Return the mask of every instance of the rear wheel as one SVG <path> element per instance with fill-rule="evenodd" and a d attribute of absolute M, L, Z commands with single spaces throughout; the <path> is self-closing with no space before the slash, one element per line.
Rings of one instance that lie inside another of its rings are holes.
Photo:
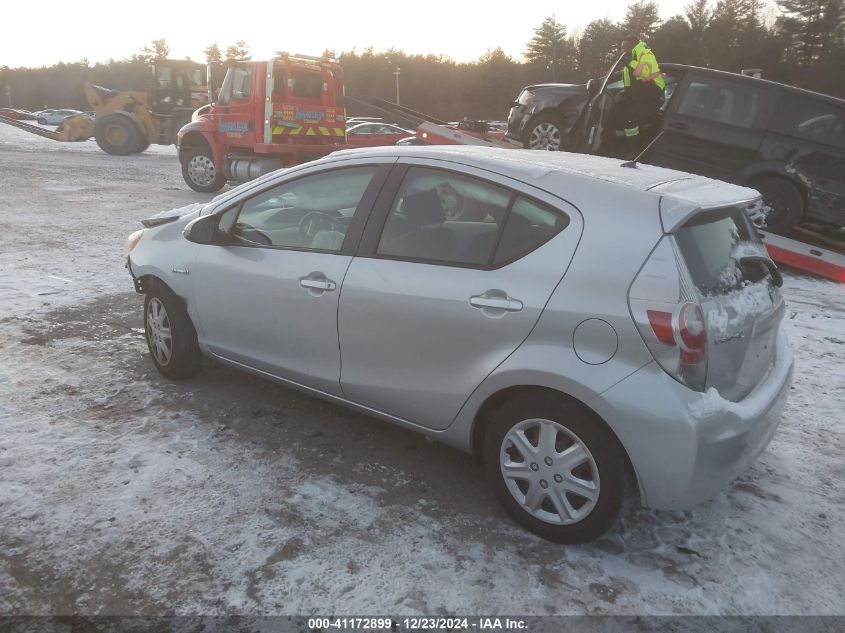
<path fill-rule="evenodd" d="M 225 183 L 225 178 L 215 165 L 209 148 L 203 147 L 190 150 L 182 163 L 182 172 L 184 181 L 195 191 L 207 193 L 215 192 L 221 189 Z"/>
<path fill-rule="evenodd" d="M 494 492 L 510 516 L 529 530 L 547 540 L 562 543 L 583 543 L 596 539 L 611 527 L 621 508 L 625 486 L 625 459 L 617 440 L 601 422 L 559 395 L 528 392 L 507 401 L 491 420 L 484 436 L 484 467 Z"/>
<path fill-rule="evenodd" d="M 764 204 L 770 209 L 766 219 L 766 228 L 776 231 L 786 231 L 796 226 L 804 215 L 804 201 L 801 193 L 796 186 L 781 178 L 771 177 L 765 177 L 754 181 L 749 185 L 758 190 L 762 196 Z"/>
<path fill-rule="evenodd" d="M 197 341 L 196 331 L 184 306 L 178 298 L 168 289 L 156 283 L 145 296 L 144 311 L 145 335 L 152 359 L 160 374 L 172 379 L 182 379 L 194 375 L 199 369 L 202 358 Z"/>
<path fill-rule="evenodd" d="M 121 114 L 113 113 L 99 118 L 95 121 L 94 135 L 97 143 L 102 150 L 110 154 L 123 156 L 134 153 L 141 144 L 141 132 L 133 121 L 127 116 Z"/>
<path fill-rule="evenodd" d="M 525 131 L 523 143 L 525 148 L 529 149 L 553 151 L 559 151 L 562 149 L 563 137 L 562 127 L 559 118 L 551 114 L 541 114 L 529 123 L 529 128 Z"/>

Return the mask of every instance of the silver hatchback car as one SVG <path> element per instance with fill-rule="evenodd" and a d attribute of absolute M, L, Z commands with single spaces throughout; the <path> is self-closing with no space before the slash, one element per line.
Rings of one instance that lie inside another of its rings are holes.
<path fill-rule="evenodd" d="M 761 244 L 745 212 L 760 202 L 755 191 L 669 170 L 580 155 L 480 148 L 432 146 L 341 151 L 321 160 L 271 174 L 238 187 L 180 217 L 155 217 L 130 237 L 128 265 L 138 291 L 145 295 L 145 329 L 152 360 L 164 376 L 181 379 L 198 371 L 203 354 L 251 373 L 349 406 L 473 453 L 482 464 L 496 495 L 512 518 L 545 539 L 569 543 L 593 540 L 613 525 L 632 474 L 644 503 L 654 508 L 684 508 L 713 496 L 763 452 L 775 430 L 789 390 L 794 363 L 782 326 L 781 276 Z"/>

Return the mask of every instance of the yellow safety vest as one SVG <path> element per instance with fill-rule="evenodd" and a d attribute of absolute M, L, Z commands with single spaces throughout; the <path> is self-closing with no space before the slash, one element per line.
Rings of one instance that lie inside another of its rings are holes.
<path fill-rule="evenodd" d="M 623 68 L 623 82 L 626 87 L 631 85 L 632 77 L 637 80 L 643 82 L 653 81 L 661 91 L 665 89 L 665 81 L 661 72 L 655 56 L 645 43 L 641 41 L 632 49 L 631 61 Z"/>

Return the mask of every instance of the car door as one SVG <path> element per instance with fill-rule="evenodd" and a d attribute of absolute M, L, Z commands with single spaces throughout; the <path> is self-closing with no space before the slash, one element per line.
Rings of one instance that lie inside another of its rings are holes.
<path fill-rule="evenodd" d="M 524 341 L 537 321 L 551 293 L 562 278 L 581 235 L 581 217 L 568 203 L 504 176 L 450 162 L 408 158 L 395 168 L 370 219 L 361 246 L 346 275 L 339 305 L 339 332 L 342 360 L 341 385 L 347 399 L 426 427 L 440 429 L 448 427 L 472 391 Z"/>
<path fill-rule="evenodd" d="M 845 226 L 845 106 L 830 99 L 822 99 L 798 92 L 783 90 L 777 102 L 771 124 L 765 138 L 762 150 L 765 159 L 778 165 L 786 176 L 796 180 L 807 189 L 807 217 L 840 226 Z"/>
<path fill-rule="evenodd" d="M 356 126 L 354 130 L 348 132 L 347 137 L 351 144 L 357 147 L 368 147 L 378 145 L 378 140 L 374 138 L 373 130 L 374 126 L 370 124 Z"/>
<path fill-rule="evenodd" d="M 201 246 L 191 274 L 202 342 L 216 356 L 336 395 L 340 394 L 339 380 L 340 362 L 337 332 L 338 295 L 368 212 L 393 159 L 378 159 L 359 164 L 342 161 L 337 165 L 305 170 L 239 200 L 220 214 L 215 244 Z"/>
<path fill-rule="evenodd" d="M 216 117 L 217 132 L 226 138 L 227 144 L 235 146 L 252 146 L 256 139 L 256 129 L 263 130 L 262 121 L 255 121 L 255 89 L 254 66 L 253 62 L 236 63 L 230 67 L 222 85 L 218 102 L 219 108 Z"/>
<path fill-rule="evenodd" d="M 760 147 L 765 133 L 765 124 L 771 112 L 772 88 L 751 78 L 737 77 L 719 73 L 692 72 L 682 88 L 682 92 L 673 100 L 663 118 L 662 133 L 642 159 L 645 162 L 728 181 L 736 181 L 743 169 L 761 161 Z"/>

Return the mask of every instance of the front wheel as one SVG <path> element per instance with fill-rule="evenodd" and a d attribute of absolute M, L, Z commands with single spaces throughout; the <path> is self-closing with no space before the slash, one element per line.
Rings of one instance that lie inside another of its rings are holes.
<path fill-rule="evenodd" d="M 160 285 L 153 285 L 145 296 L 144 310 L 145 335 L 152 359 L 160 374 L 172 379 L 183 379 L 194 375 L 200 368 L 202 357 L 197 341 L 196 331 L 184 306 L 172 292 Z"/>
<path fill-rule="evenodd" d="M 754 181 L 749 185 L 759 191 L 765 204 L 769 209 L 764 227 L 776 232 L 788 231 L 796 226 L 802 219 L 804 212 L 804 201 L 801 192 L 791 183 L 781 178 L 773 177 L 765 177 Z"/>
<path fill-rule="evenodd" d="M 141 133 L 134 121 L 124 114 L 116 113 L 111 113 L 95 119 L 94 133 L 95 141 L 102 150 L 111 155 L 125 156 L 134 153 L 141 143 Z"/>
<path fill-rule="evenodd" d="M 537 150 L 558 151 L 562 150 L 563 136 L 562 126 L 558 117 L 550 114 L 542 114 L 529 123 L 528 129 L 526 129 L 523 142 L 524 148 Z"/>
<path fill-rule="evenodd" d="M 219 169 L 215 165 L 210 150 L 206 148 L 197 148 L 189 151 L 182 163 L 182 172 L 183 178 L 190 188 L 196 191 L 206 193 L 212 193 L 221 189 L 225 183 L 225 179 Z"/>
<path fill-rule="evenodd" d="M 598 538 L 610 528 L 620 511 L 625 489 L 625 459 L 617 440 L 602 422 L 560 396 L 532 392 L 522 394 L 505 403 L 491 420 L 484 437 L 484 466 L 495 495 L 512 518 L 532 532 L 550 541 L 570 544 L 587 542 Z"/>

